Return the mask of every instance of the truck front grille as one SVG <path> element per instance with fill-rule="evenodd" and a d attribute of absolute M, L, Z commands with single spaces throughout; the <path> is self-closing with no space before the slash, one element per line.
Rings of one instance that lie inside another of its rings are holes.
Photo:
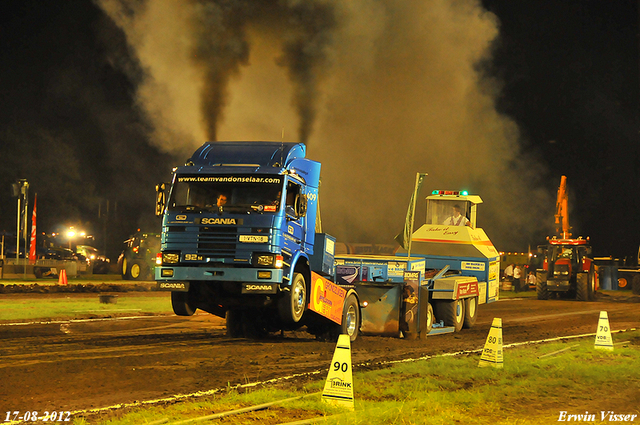
<path fill-rule="evenodd" d="M 202 256 L 221 258 L 234 258 L 236 254 L 237 231 L 237 227 L 201 227 L 198 238 L 197 253 Z"/>

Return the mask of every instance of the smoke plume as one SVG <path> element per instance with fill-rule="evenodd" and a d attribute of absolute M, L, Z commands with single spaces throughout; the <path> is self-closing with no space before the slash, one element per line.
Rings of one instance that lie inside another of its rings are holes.
<path fill-rule="evenodd" d="M 402 1 L 278 0 L 96 0 L 126 35 L 132 52 L 145 72 L 138 87 L 138 100 L 153 126 L 153 141 L 169 152 L 187 154 L 206 140 L 270 140 L 289 139 L 292 127 L 297 131 L 296 140 L 307 143 L 310 157 L 323 163 L 322 206 L 324 230 L 344 241 L 390 243 L 402 227 L 416 172 L 429 172 L 424 189 L 466 189 L 482 196 L 485 202 L 479 209 L 479 222 L 499 249 L 520 249 L 534 232 L 547 226 L 536 217 L 552 217 L 552 200 L 539 189 L 540 163 L 520 152 L 518 128 L 512 120 L 496 111 L 495 101 L 500 92 L 499 83 L 484 73 L 484 65 L 490 63 L 492 47 L 499 35 L 499 21 L 476 0 L 406 0 Z"/>

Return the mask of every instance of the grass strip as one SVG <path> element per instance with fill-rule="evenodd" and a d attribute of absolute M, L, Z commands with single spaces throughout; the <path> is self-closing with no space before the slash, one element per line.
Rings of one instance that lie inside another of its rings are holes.
<path fill-rule="evenodd" d="M 255 424 L 310 423 L 345 424 L 455 424 L 528 425 L 554 423 L 571 415 L 583 415 L 582 423 L 602 423 L 601 416 L 612 412 L 616 414 L 637 415 L 634 421 L 640 421 L 638 398 L 640 389 L 640 330 L 617 335 L 628 343 L 617 344 L 614 351 L 595 350 L 593 337 L 571 340 L 571 346 L 565 341 L 513 347 L 504 352 L 504 369 L 478 368 L 479 354 L 444 356 L 416 362 L 396 364 L 387 368 L 354 373 L 356 408 L 353 413 L 328 406 L 317 397 L 293 400 L 284 405 L 228 418 L 217 419 L 212 423 Z M 74 424 L 123 425 L 149 423 L 167 418 L 173 422 L 261 404 L 320 391 L 324 386 L 323 379 L 306 383 L 281 382 L 264 388 L 250 388 L 241 393 L 233 389 L 210 396 L 154 407 L 145 406 L 124 411 L 111 411 L 99 415 L 74 418 Z"/>
<path fill-rule="evenodd" d="M 100 317 L 128 314 L 149 314 L 168 313 L 172 312 L 171 301 L 167 294 L 137 293 L 124 293 L 118 295 L 116 303 L 100 303 L 99 294 L 83 294 L 83 296 L 67 296 L 63 294 L 43 297 L 19 297 L 5 296 L 0 299 L 0 321 L 14 321 L 54 319 L 70 319 Z"/>

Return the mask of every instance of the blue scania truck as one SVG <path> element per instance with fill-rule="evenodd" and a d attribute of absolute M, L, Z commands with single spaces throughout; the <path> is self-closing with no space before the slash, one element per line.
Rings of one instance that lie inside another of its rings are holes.
<path fill-rule="evenodd" d="M 305 145 L 300 143 L 263 142 L 209 142 L 200 147 L 184 165 L 174 169 L 171 185 L 158 185 L 156 214 L 162 216 L 161 250 L 156 257 L 155 277 L 159 290 L 170 291 L 173 310 L 177 315 L 189 316 L 199 309 L 226 319 L 228 336 L 258 337 L 269 332 L 305 327 L 319 338 L 347 332 L 354 341 L 359 332 L 390 335 L 425 335 L 438 326 L 452 326 L 456 315 L 443 307 L 442 320 L 434 314 L 430 304 L 454 305 L 458 300 L 473 299 L 472 306 L 498 299 L 488 278 L 476 278 L 479 268 L 487 273 L 497 267 L 494 257 L 479 259 L 473 264 L 463 263 L 476 274 L 471 275 L 444 267 L 446 262 L 437 262 L 438 271 L 424 268 L 428 261 L 422 253 L 418 256 L 335 257 L 335 238 L 322 232 L 319 223 L 318 195 L 320 182 L 320 163 L 307 159 Z M 467 324 L 475 322 L 475 309 Z"/>

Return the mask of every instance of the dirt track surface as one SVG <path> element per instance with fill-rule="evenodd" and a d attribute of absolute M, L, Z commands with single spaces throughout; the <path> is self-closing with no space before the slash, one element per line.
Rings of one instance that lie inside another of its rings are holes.
<path fill-rule="evenodd" d="M 129 319 L 16 325 L 0 324 L 0 411 L 81 410 L 167 397 L 271 379 L 305 372 L 326 371 L 335 349 L 335 342 L 319 342 L 305 332 L 290 332 L 257 341 L 226 338 L 223 320 L 207 314 L 198 314 L 192 317 L 162 316 Z M 604 296 L 598 301 L 588 303 L 564 300 L 539 301 L 534 299 L 507 300 L 481 306 L 476 327 L 459 333 L 429 336 L 425 341 L 363 336 L 352 345 L 352 361 L 356 371 L 382 362 L 455 351 L 483 348 L 493 317 L 500 317 L 503 322 L 503 338 L 505 344 L 595 332 L 600 311 L 607 310 L 612 330 L 635 328 L 640 326 L 640 303 L 635 302 L 638 297 L 622 300 Z"/>

